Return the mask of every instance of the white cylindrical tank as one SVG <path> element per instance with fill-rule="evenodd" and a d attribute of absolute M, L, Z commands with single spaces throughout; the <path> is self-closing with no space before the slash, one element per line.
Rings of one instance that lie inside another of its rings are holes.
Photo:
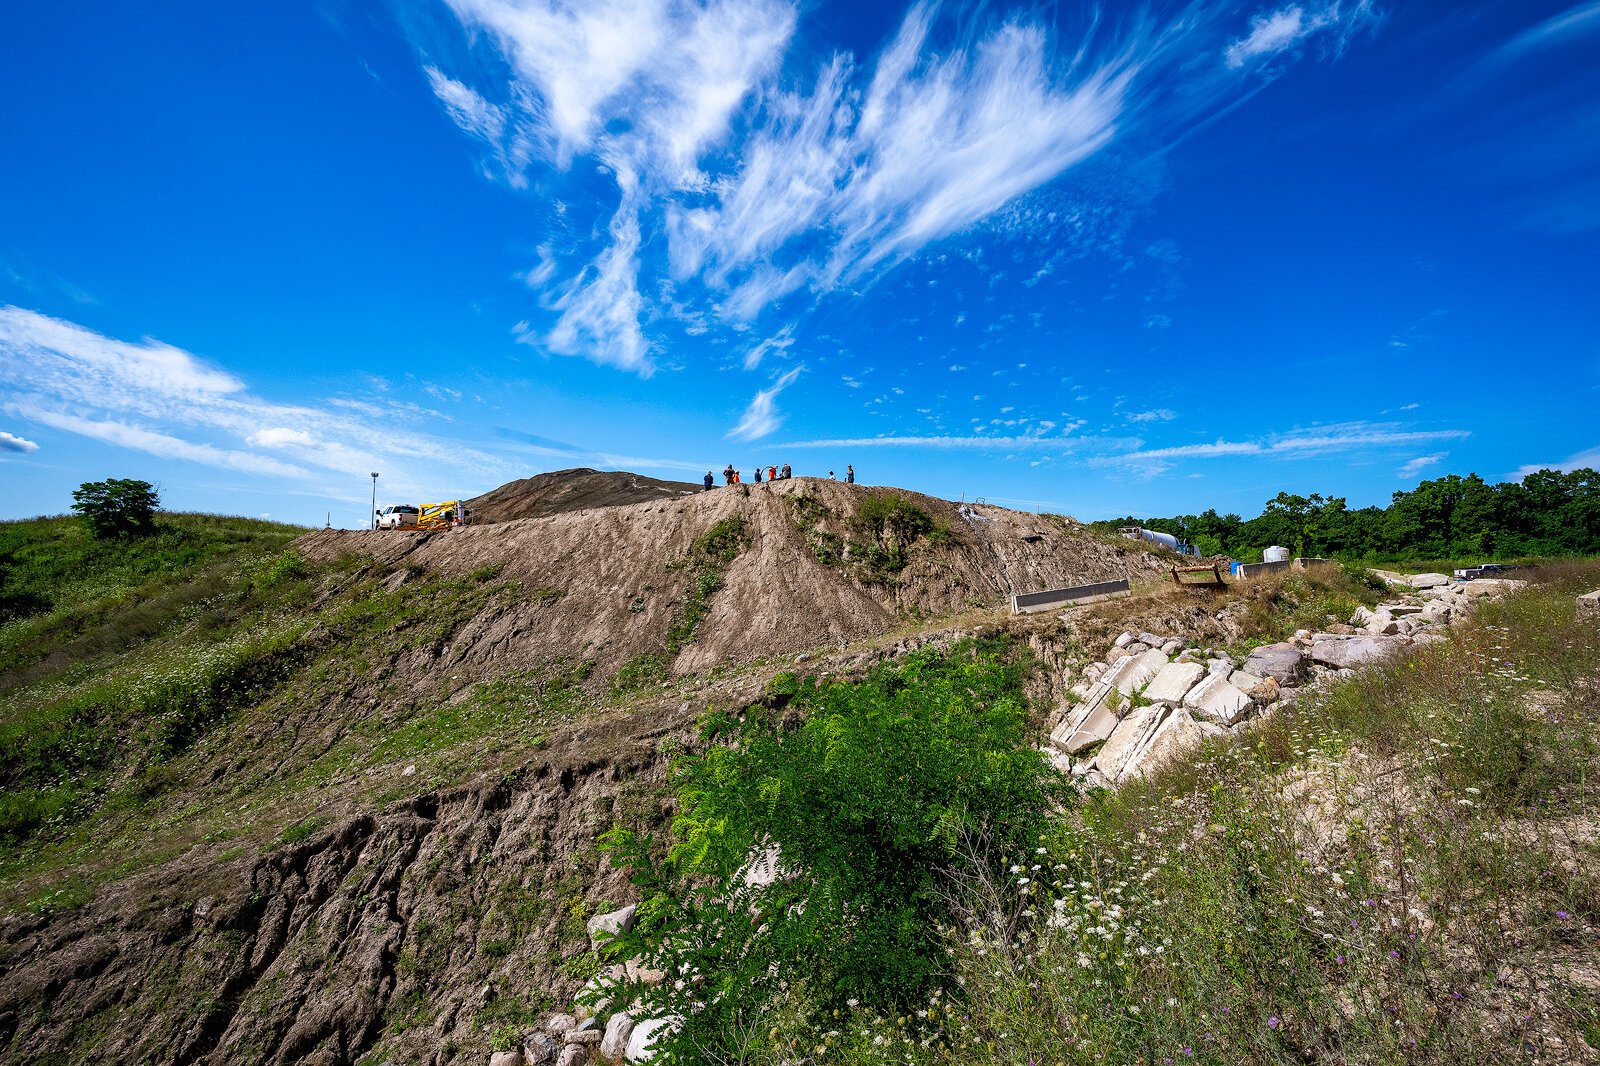
<path fill-rule="evenodd" d="M 1269 546 L 1263 553 L 1263 560 L 1266 562 L 1283 562 L 1288 561 L 1290 554 L 1287 548 L 1280 546 Z"/>
<path fill-rule="evenodd" d="M 1138 535 L 1150 542 L 1162 545 L 1170 550 L 1178 551 L 1179 542 L 1175 536 L 1159 531 L 1141 528 Z"/>

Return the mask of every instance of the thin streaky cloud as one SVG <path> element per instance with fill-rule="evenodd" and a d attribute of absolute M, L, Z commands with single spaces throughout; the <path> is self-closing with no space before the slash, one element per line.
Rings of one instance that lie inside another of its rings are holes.
<path fill-rule="evenodd" d="M 1490 63 L 1510 62 L 1545 48 L 1576 42 L 1590 35 L 1600 34 L 1600 0 L 1577 5 L 1518 34 L 1489 56 Z"/>
<path fill-rule="evenodd" d="M 1397 472 L 1397 477 L 1401 479 L 1410 479 L 1416 477 L 1426 468 L 1437 465 L 1447 457 L 1449 453 L 1442 452 L 1415 457 L 1406 462 Z"/>
<path fill-rule="evenodd" d="M 1559 472 L 1568 473 L 1584 469 L 1600 470 L 1600 445 L 1574 454 L 1558 462 L 1538 463 L 1524 465 L 1508 476 L 1510 480 L 1521 480 L 1531 474 L 1544 470 L 1554 470 Z"/>
<path fill-rule="evenodd" d="M 726 438 L 745 442 L 757 440 L 769 435 L 782 425 L 783 417 L 777 410 L 775 401 L 778 395 L 795 381 L 806 367 L 802 363 L 784 374 L 771 386 L 756 393 L 738 424 L 726 434 Z"/>

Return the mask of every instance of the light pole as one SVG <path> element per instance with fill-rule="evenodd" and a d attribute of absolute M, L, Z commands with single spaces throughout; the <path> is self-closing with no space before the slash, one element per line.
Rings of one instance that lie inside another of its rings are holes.
<path fill-rule="evenodd" d="M 370 520 L 371 529 L 375 531 L 376 525 L 376 482 L 379 476 L 379 472 L 371 472 L 372 486 L 372 514 Z"/>

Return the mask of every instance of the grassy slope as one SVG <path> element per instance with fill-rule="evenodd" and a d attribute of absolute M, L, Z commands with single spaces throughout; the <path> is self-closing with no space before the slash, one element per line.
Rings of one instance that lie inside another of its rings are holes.
<path fill-rule="evenodd" d="M 542 727 L 581 703 L 582 663 L 538 675 L 518 673 L 476 685 L 462 698 L 446 678 L 424 688 L 398 683 L 375 698 L 372 688 L 401 657 L 434 648 L 467 619 L 517 590 L 488 570 L 458 582 L 411 574 L 402 586 L 350 563 L 311 568 L 283 548 L 300 530 L 270 523 L 192 515 L 163 515 L 161 535 L 130 543 L 96 544 L 69 518 L 0 525 L 0 550 L 8 559 L 8 585 L 50 605 L 47 610 L 0 626 L 0 904 L 43 910 L 82 902 L 100 883 L 180 853 L 199 841 L 239 839 L 258 847 L 306 833 L 328 806 L 355 796 L 374 805 L 452 779 L 483 763 L 487 746 L 502 752 L 539 746 Z M 379 770 L 419 761 L 422 774 L 408 778 Z"/>
<path fill-rule="evenodd" d="M 1381 1062 L 1600 1061 L 1600 971 L 1593 954 L 1600 923 L 1600 804 L 1592 784 L 1600 759 L 1600 631 L 1574 621 L 1573 596 L 1600 581 L 1593 564 L 1547 574 L 1549 582 L 1502 602 L 1490 603 L 1450 642 L 1317 693 L 1238 738 L 1208 746 L 1141 785 L 1094 797 L 1059 821 L 1039 855 L 1016 855 L 1011 880 L 967 886 L 949 946 L 960 995 L 928 1003 L 929 1022 L 861 1014 L 831 1022 L 830 1033 L 796 1031 L 795 1047 L 826 1047 L 820 1061 L 863 1063 Z"/>

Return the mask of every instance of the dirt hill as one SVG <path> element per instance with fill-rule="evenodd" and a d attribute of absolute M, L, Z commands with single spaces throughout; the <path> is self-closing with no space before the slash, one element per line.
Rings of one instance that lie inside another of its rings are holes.
<path fill-rule="evenodd" d="M 577 468 L 544 473 L 511 482 L 467 502 L 468 512 L 479 525 L 529 518 L 536 518 L 601 507 L 619 506 L 672 498 L 703 490 L 700 484 L 664 481 L 626 472 Z"/>
<path fill-rule="evenodd" d="M 905 491 L 870 488 L 811 478 L 723 488 L 649 502 L 507 521 L 436 533 L 320 530 L 295 543 L 308 559 L 328 561 L 347 555 L 370 557 L 385 564 L 457 578 L 488 571 L 519 584 L 523 594 L 474 616 L 440 651 L 439 667 L 480 667 L 488 661 L 527 666 L 561 657 L 593 661 L 595 676 L 604 678 L 643 656 L 665 657 L 668 673 L 695 672 L 725 664 L 831 646 L 883 633 L 916 618 L 941 617 L 973 607 L 1001 606 L 1010 594 L 1125 577 L 1142 579 L 1162 572 L 1160 557 L 1139 544 L 1090 533 L 1069 519 L 954 503 Z M 704 558 L 703 537 L 726 534 L 728 559 Z M 517 508 L 511 485 L 490 494 Z"/>
<path fill-rule="evenodd" d="M 424 533 L 316 531 L 254 558 L 154 578 L 112 606 L 35 623 L 83 631 L 75 662 L 16 660 L 26 683 L 0 697 L 0 719 L 30 722 L 31 750 L 94 754 L 65 784 L 39 769 L 38 787 L 75 790 L 84 812 L 0 858 L 0 1059 L 17 1062 L 482 1063 L 495 1027 L 524 1025 L 571 996 L 592 973 L 583 921 L 635 892 L 596 849 L 595 836 L 616 822 L 662 830 L 672 807 L 663 783 L 670 754 L 696 742 L 700 714 L 759 701 L 778 670 L 847 675 L 923 642 L 945 643 L 975 625 L 993 626 L 1008 593 L 1161 571 L 1162 557 L 1138 544 L 1093 534 L 1067 519 L 955 504 L 911 493 L 804 478 Z M 1040 662 L 1054 662 L 1066 647 L 1038 643 Z M 1053 615 L 1001 622 L 1036 628 Z M 488 495 L 519 506 L 511 487 Z"/>

